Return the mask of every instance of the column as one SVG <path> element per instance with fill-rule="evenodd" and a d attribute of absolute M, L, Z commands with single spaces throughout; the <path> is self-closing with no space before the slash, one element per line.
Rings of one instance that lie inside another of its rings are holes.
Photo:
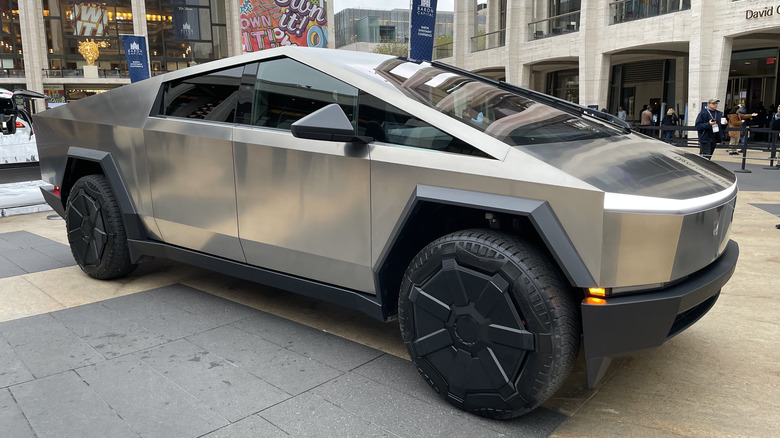
<path fill-rule="evenodd" d="M 715 32 L 714 25 L 717 9 L 703 0 L 691 0 L 692 26 L 699 27 L 699 31 L 692 30 L 691 35 L 698 35 L 698 38 L 692 38 L 690 46 L 688 108 L 690 125 L 701 110 L 701 102 L 705 102 L 711 98 L 725 99 L 725 92 L 727 85 L 730 65 L 732 46 L 732 39 L 721 36 Z"/>
<path fill-rule="evenodd" d="M 148 36 L 146 16 L 146 9 L 144 0 L 132 0 L 131 5 L 133 16 L 133 31 L 135 35 Z"/>
<path fill-rule="evenodd" d="M 42 69 L 47 68 L 47 49 L 45 31 L 40 31 L 44 28 L 42 2 L 39 0 L 19 0 L 19 17 L 25 69 L 26 88 L 33 91 L 43 93 Z M 45 109 L 45 103 L 41 99 L 36 99 L 36 109 L 39 111 Z"/>
<path fill-rule="evenodd" d="M 228 52 L 229 56 L 236 56 L 243 53 L 243 43 L 242 38 L 240 16 L 240 10 L 241 0 L 228 0 L 225 5 L 226 22 L 226 26 L 228 42 Z M 332 19 L 332 12 L 333 0 L 328 1 L 329 10 L 327 11 L 328 15 L 328 36 L 330 45 L 331 37 L 335 38 L 335 33 L 335 29 L 330 29 L 335 23 Z M 334 38 L 332 45 L 328 47 L 335 47 L 335 40 Z"/>
<path fill-rule="evenodd" d="M 611 60 L 610 56 L 606 55 L 597 48 L 605 46 L 600 41 L 604 24 L 603 18 L 608 15 L 609 3 L 598 0 L 583 0 L 580 18 L 580 38 L 581 42 L 579 57 L 579 104 L 584 105 L 597 105 L 602 108 L 607 106 Z"/>
<path fill-rule="evenodd" d="M 507 77 L 507 82 L 524 87 L 530 87 L 530 75 L 531 68 L 523 62 L 523 57 L 521 56 L 524 52 L 523 48 L 527 43 L 529 36 L 528 23 L 534 20 L 533 12 L 534 6 L 533 1 L 517 0 L 507 0 L 507 6 L 506 43 L 508 56 L 505 68 Z"/>
<path fill-rule="evenodd" d="M 453 47 L 455 60 L 453 65 L 465 65 L 466 58 L 471 52 L 471 37 L 475 36 L 477 31 L 476 8 L 477 3 L 476 0 L 455 0 L 454 7 L 454 24 Z"/>

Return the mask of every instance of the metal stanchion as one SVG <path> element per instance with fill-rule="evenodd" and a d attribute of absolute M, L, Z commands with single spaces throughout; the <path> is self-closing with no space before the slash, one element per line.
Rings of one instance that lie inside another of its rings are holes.
<path fill-rule="evenodd" d="M 770 158 L 769 167 L 765 167 L 764 169 L 769 170 L 780 170 L 780 161 L 776 167 L 774 163 L 777 157 L 776 153 L 778 138 L 778 133 L 771 132 L 768 134 L 772 137 Z"/>
<path fill-rule="evenodd" d="M 746 158 L 747 148 L 747 138 L 749 138 L 749 127 L 746 134 L 745 132 L 746 138 L 745 136 L 745 141 L 742 146 L 742 153 L 741 168 L 737 170 L 734 171 L 734 173 L 752 173 L 752 171 L 746 169 L 746 162 L 747 156 Z"/>

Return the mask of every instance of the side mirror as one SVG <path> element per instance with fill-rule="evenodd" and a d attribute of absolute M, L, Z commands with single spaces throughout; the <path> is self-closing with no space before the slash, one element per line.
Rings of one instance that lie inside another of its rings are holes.
<path fill-rule="evenodd" d="M 343 142 L 360 143 L 365 144 L 370 143 L 373 139 L 369 137 L 356 136 L 355 131 L 353 126 L 340 106 L 334 103 L 326 106 L 300 119 L 292 124 L 291 129 L 292 133 L 295 137 L 308 139 Z"/>

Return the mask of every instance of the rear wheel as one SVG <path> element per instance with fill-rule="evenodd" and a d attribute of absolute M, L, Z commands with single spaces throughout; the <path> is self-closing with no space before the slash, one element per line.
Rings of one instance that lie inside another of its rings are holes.
<path fill-rule="evenodd" d="M 407 268 L 401 287 L 399 301 L 399 317 L 403 338 L 413 361 L 428 383 L 451 404 L 468 411 L 492 418 L 513 418 L 529 412 L 549 398 L 562 384 L 571 371 L 578 352 L 581 332 L 579 314 L 570 287 L 555 264 L 538 248 L 513 236 L 495 231 L 469 230 L 447 235 L 433 242 L 420 251 Z"/>
<path fill-rule="evenodd" d="M 69 243 L 75 260 L 82 270 L 93 278 L 108 279 L 124 276 L 133 271 L 137 265 L 131 263 L 126 233 L 119 206 L 108 182 L 100 175 L 89 175 L 79 179 L 72 188 L 67 201 L 65 217 Z"/>

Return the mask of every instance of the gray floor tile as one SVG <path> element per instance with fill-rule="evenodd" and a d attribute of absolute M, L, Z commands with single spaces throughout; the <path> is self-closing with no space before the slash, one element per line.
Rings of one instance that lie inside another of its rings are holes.
<path fill-rule="evenodd" d="M 33 379 L 33 376 L 2 335 L 0 335 L 0 388 L 3 388 Z"/>
<path fill-rule="evenodd" d="M 174 284 L 146 292 L 154 297 L 207 320 L 216 326 L 226 325 L 257 314 L 257 310 L 207 293 L 191 287 L 180 284 Z"/>
<path fill-rule="evenodd" d="M 75 334 L 49 314 L 45 314 L 6 322 L 0 324 L 0 331 L 8 342 L 16 355 L 33 375 L 38 378 L 55 374 L 78 367 L 97 363 L 106 359 Z"/>
<path fill-rule="evenodd" d="M 233 326 L 253 334 L 310 358 L 315 358 L 319 361 L 333 368 L 343 371 L 348 371 L 366 363 L 381 355 L 380 351 L 311 327 L 296 323 L 291 321 L 271 314 L 258 312 L 256 316 L 234 323 Z"/>
<path fill-rule="evenodd" d="M 99 303 L 85 305 L 51 313 L 55 318 L 81 338 L 106 358 L 112 358 L 162 344 L 170 340 L 163 335 L 149 330 L 133 320 L 125 317 L 118 312 L 108 308 Z"/>
<path fill-rule="evenodd" d="M 258 414 L 292 436 L 301 437 L 396 437 L 399 436 L 392 433 L 382 427 L 310 393 L 306 393 L 275 406 Z"/>
<path fill-rule="evenodd" d="M 146 293 L 138 293 L 116 298 L 102 302 L 104 306 L 137 323 L 142 327 L 152 332 L 162 335 L 169 341 L 178 339 L 217 327 L 214 323 L 166 302 L 158 299 L 152 294 Z"/>
<path fill-rule="evenodd" d="M 67 266 L 72 266 L 76 264 L 69 246 L 57 242 L 51 241 L 51 243 L 35 246 L 34 249 L 52 258 L 57 260 Z"/>
<path fill-rule="evenodd" d="M 266 420 L 257 415 L 253 415 L 231 424 L 223 428 L 206 435 L 202 438 L 287 438 L 290 436 Z"/>
<path fill-rule="evenodd" d="M 47 270 L 59 268 L 67 266 L 67 265 L 54 258 L 48 256 L 33 248 L 22 248 L 4 255 L 12 262 L 20 267 L 28 273 L 39 272 Z"/>
<path fill-rule="evenodd" d="M 430 404 L 381 384 L 353 373 L 349 373 L 315 388 L 311 392 L 363 418 L 371 419 L 386 429 L 400 436 L 450 437 L 455 436 L 506 436 L 503 432 L 487 429 L 483 425 L 452 413 L 448 407 L 444 407 L 439 404 Z M 382 411 L 381 417 L 375 414 Z"/>
<path fill-rule="evenodd" d="M 137 356 L 192 395 L 231 421 L 234 422 L 290 398 L 288 394 L 237 367 L 233 364 L 185 340 L 180 340 L 137 353 Z"/>
<path fill-rule="evenodd" d="M 186 338 L 191 342 L 230 361 L 244 370 L 281 389 L 290 394 L 296 395 L 315 387 L 341 374 L 340 372 L 317 361 L 280 347 L 256 336 L 230 326 L 226 326 Z"/>
<path fill-rule="evenodd" d="M 10 260 L 4 256 L 0 254 L 0 278 L 7 278 L 28 273 L 23 269 Z"/>
<path fill-rule="evenodd" d="M 79 374 L 99 396 L 103 398 L 134 431 L 142 436 L 167 438 L 200 436 L 230 424 L 226 419 L 155 370 L 134 356 L 130 355 L 110 360 L 94 366 L 86 367 L 76 370 Z"/>
<path fill-rule="evenodd" d="M 17 248 L 34 248 L 32 247 L 47 245 L 53 243 L 58 243 L 49 239 L 27 231 L 14 231 L 0 234 L 0 238 Z"/>
<path fill-rule="evenodd" d="M 24 415 L 17 405 L 10 393 L 7 389 L 0 389 L 0 431 L 6 436 L 16 438 L 35 438 L 35 435 Z"/>
<path fill-rule="evenodd" d="M 780 204 L 764 204 L 754 203 L 750 205 L 760 208 L 768 212 L 777 216 L 780 216 Z"/>
<path fill-rule="evenodd" d="M 124 421 L 74 372 L 70 371 L 65 373 L 21 384 L 11 388 L 13 396 L 39 438 L 52 437 L 138 437 Z"/>
<path fill-rule="evenodd" d="M 534 411 L 518 419 L 503 421 L 492 420 L 474 415 L 452 406 L 442 399 L 424 380 L 411 361 L 386 354 L 358 368 L 352 372 L 435 406 L 451 414 L 464 418 L 471 423 L 515 437 L 526 437 L 547 436 L 555 430 L 568 417 L 544 408 L 538 408 Z"/>

